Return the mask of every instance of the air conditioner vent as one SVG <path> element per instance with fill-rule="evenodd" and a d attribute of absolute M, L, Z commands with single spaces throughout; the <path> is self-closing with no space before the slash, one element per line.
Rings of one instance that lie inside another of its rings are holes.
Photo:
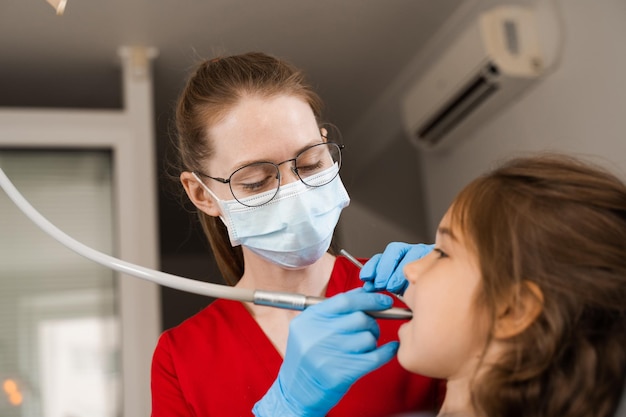
<path fill-rule="evenodd" d="M 429 146 L 434 146 L 445 135 L 480 106 L 480 104 L 486 100 L 498 90 L 498 86 L 497 79 L 498 69 L 493 63 L 489 63 L 481 73 L 469 82 L 459 92 L 448 105 L 444 107 L 423 125 L 417 132 L 417 140 L 428 142 Z"/>
<path fill-rule="evenodd" d="M 408 137 L 416 147 L 426 150 L 441 150 L 448 149 L 459 140 L 467 138 L 479 126 L 500 111 L 538 80 L 544 70 L 540 62 L 544 62 L 539 43 L 535 11 L 531 8 L 518 5 L 502 5 L 481 12 L 451 39 L 446 37 L 446 45 L 436 44 L 437 56 L 428 58 L 427 64 L 413 84 L 408 87 L 404 95 L 402 108 L 405 127 Z"/>

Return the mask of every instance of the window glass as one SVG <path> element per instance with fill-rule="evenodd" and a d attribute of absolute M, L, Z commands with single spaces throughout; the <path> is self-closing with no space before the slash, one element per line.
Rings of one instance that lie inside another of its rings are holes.
<path fill-rule="evenodd" d="M 0 416 L 7 417 L 112 417 L 121 414 L 119 315 L 116 309 L 116 281 L 114 272 L 67 249 L 32 223 L 0 189 L 0 320 Z M 110 151 L 34 150 L 1 149 L 0 166 L 25 198 L 44 216 L 67 234 L 83 243 L 107 254 L 114 255 L 114 223 L 112 201 L 112 156 Z"/>

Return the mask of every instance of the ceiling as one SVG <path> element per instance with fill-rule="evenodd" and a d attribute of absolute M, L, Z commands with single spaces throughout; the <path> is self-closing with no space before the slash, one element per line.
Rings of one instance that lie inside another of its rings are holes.
<path fill-rule="evenodd" d="M 305 70 L 311 81 L 326 103 L 326 117 L 346 132 L 362 117 L 368 108 L 420 50 L 438 27 L 461 4 L 462 0 L 265 0 L 69 0 L 64 14 L 57 17 L 52 7 L 43 0 L 1 0 L 0 5 L 0 106 L 113 108 L 121 106 L 121 87 L 117 49 L 124 45 L 141 45 L 157 47 L 159 54 L 154 63 L 155 112 L 159 155 L 166 149 L 173 104 L 190 70 L 198 60 L 220 54 L 231 54 L 255 50 L 266 52 L 285 58 Z"/>

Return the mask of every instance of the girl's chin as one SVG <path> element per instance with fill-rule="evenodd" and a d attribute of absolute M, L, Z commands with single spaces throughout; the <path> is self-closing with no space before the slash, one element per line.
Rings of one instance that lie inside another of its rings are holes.
<path fill-rule="evenodd" d="M 414 353 L 409 351 L 407 345 L 403 345 L 401 341 L 397 354 L 397 359 L 401 367 L 411 372 L 414 372 L 413 367 L 412 360 Z"/>
<path fill-rule="evenodd" d="M 402 343 L 403 337 L 407 337 L 404 335 L 409 331 L 408 326 L 410 324 L 410 320 L 409 322 L 403 323 L 398 329 L 398 337 L 400 344 L 401 347 L 402 345 Z"/>
<path fill-rule="evenodd" d="M 404 332 L 408 331 L 407 328 L 411 323 L 411 320 L 410 320 L 406 322 L 400 325 L 400 326 L 398 329 L 398 333 L 399 335 Z"/>

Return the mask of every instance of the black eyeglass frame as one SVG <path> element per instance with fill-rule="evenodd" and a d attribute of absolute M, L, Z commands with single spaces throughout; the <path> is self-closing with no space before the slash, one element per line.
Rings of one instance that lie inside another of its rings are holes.
<path fill-rule="evenodd" d="M 281 181 L 280 165 L 290 162 L 294 162 L 291 170 L 298 178 L 304 184 L 311 187 L 320 187 L 326 185 L 332 181 L 338 174 L 342 164 L 342 151 L 345 147 L 345 145 L 332 142 L 324 142 L 312 145 L 302 150 L 293 158 L 288 159 L 279 163 L 275 163 L 268 161 L 258 161 L 241 167 L 232 172 L 228 178 L 214 177 L 195 170 L 194 172 L 202 176 L 219 182 L 224 184 L 228 184 L 233 198 L 243 205 L 250 207 L 257 207 L 268 203 L 274 199 L 280 189 Z M 270 164 L 276 167 L 278 184 L 274 194 L 268 201 L 258 205 L 253 205 L 245 204 L 236 197 L 231 185 L 231 180 L 234 175 L 241 170 L 257 165 L 262 165 Z M 337 148 L 338 154 L 338 166 L 337 173 L 327 183 L 316 185 L 309 184 L 299 175 L 298 168 L 295 164 L 297 159 L 305 152 L 318 146 L 322 146 L 323 145 L 333 145 Z"/>

